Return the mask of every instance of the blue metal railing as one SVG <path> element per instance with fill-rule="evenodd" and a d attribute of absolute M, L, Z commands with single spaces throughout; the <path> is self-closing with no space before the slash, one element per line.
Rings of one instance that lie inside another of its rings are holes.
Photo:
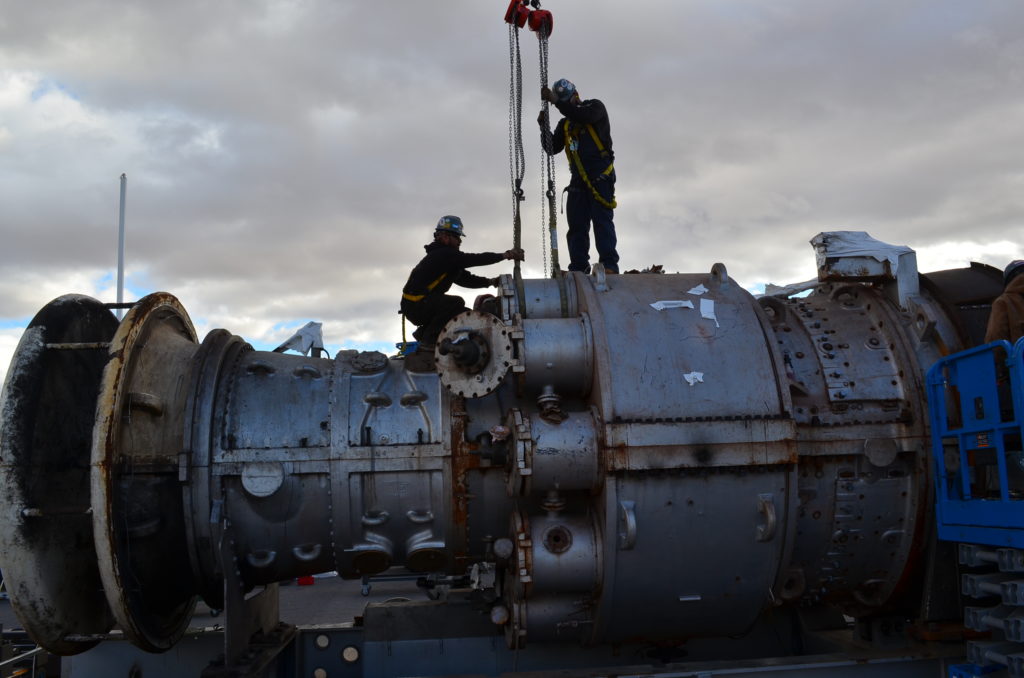
<path fill-rule="evenodd" d="M 938 362 L 927 372 L 927 384 L 932 436 L 933 455 L 936 471 L 936 513 L 939 539 L 998 546 L 1024 547 L 1024 461 L 1021 451 L 1024 396 L 1024 343 L 1023 338 L 1012 346 L 1007 341 L 998 341 L 948 356 Z"/>

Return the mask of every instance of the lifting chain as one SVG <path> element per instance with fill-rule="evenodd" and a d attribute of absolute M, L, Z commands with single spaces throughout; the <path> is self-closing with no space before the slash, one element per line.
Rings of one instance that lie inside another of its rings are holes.
<path fill-rule="evenodd" d="M 509 23 L 510 78 L 509 93 L 509 152 L 510 174 L 513 197 L 513 219 L 514 223 L 513 244 L 514 248 L 521 248 L 521 227 L 520 204 L 525 198 L 522 186 L 525 170 L 525 158 L 522 140 L 522 79 L 521 58 L 519 42 L 519 28 L 514 24 Z M 514 276 L 517 283 L 521 278 L 520 263 L 517 259 L 514 263 Z"/>
<path fill-rule="evenodd" d="M 554 157 L 542 149 L 542 170 L 541 174 L 542 192 L 545 197 L 547 206 L 547 224 L 544 223 L 544 210 L 542 206 L 541 221 L 542 247 L 544 254 L 544 270 L 548 273 L 547 254 L 550 249 L 551 264 L 550 277 L 558 277 L 559 269 L 557 228 L 557 203 L 556 196 L 555 163 Z M 543 26 L 538 31 L 540 74 L 540 81 L 543 86 L 548 86 L 548 43 L 549 31 L 547 26 Z M 545 100 L 542 105 L 543 114 L 550 130 L 550 103 Z"/>
<path fill-rule="evenodd" d="M 521 248 L 521 203 L 525 198 L 522 186 L 525 170 L 525 157 L 522 139 L 522 74 L 519 29 L 527 25 L 538 34 L 541 83 L 546 87 L 548 79 L 548 41 L 553 25 L 552 13 L 540 9 L 540 0 L 511 0 L 504 18 L 509 25 L 510 77 L 509 94 L 509 137 L 510 177 L 513 195 L 514 247 Z M 544 225 L 544 208 L 541 212 L 541 243 L 544 271 L 548 271 L 548 250 L 551 254 L 551 276 L 556 277 L 559 272 L 557 244 L 557 204 L 555 188 L 554 158 L 544 151 L 541 191 L 547 200 L 548 224 Z M 518 287 L 521 283 L 520 261 L 514 263 L 514 276 Z M 543 101 L 543 113 L 547 119 L 549 108 L 549 102 Z"/>

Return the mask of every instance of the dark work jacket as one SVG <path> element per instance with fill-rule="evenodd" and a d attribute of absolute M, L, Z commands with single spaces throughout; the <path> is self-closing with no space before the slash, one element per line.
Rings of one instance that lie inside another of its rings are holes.
<path fill-rule="evenodd" d="M 986 343 L 1002 339 L 1014 343 L 1024 335 L 1024 274 L 1020 274 L 1011 279 L 1004 291 L 993 303 L 985 337 Z"/>
<path fill-rule="evenodd" d="M 425 246 L 426 256 L 414 267 L 403 289 L 403 294 L 414 295 L 443 295 L 455 284 L 468 288 L 483 288 L 491 286 L 489 279 L 467 272 L 466 268 L 488 265 L 500 262 L 504 259 L 504 254 L 491 252 L 479 253 L 467 253 L 435 241 Z M 428 289 L 429 285 L 440 278 L 440 281 L 432 289 Z M 403 297 L 402 303 L 403 307 L 412 302 Z"/>
<path fill-rule="evenodd" d="M 575 131 L 578 138 L 580 159 L 591 182 L 595 182 L 614 159 L 613 147 L 608 114 L 605 106 L 599 99 L 576 101 L 572 100 L 555 104 L 560 113 L 564 116 L 555 127 L 553 131 L 542 130 L 542 145 L 552 156 L 564 150 L 566 141 L 564 132 L 565 120 L 569 121 L 571 126 L 579 127 Z M 608 155 L 603 157 L 585 127 L 588 123 L 593 125 Z M 585 186 L 574 163 L 570 159 L 569 164 L 571 175 L 570 185 L 575 188 Z M 610 178 L 614 182 L 614 172 Z"/>

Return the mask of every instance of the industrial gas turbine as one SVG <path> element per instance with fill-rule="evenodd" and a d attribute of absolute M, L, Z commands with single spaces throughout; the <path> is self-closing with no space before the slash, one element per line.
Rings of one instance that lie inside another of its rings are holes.
<path fill-rule="evenodd" d="M 185 309 L 168 293 L 149 294 L 119 322 L 105 305 L 88 297 L 65 295 L 34 317 L 15 354 L 3 392 L 0 561 L 13 605 L 30 636 L 49 651 L 69 656 L 101 642 L 115 625 L 140 649 L 167 651 L 182 637 L 198 598 L 226 611 L 228 665 L 252 656 L 254 632 L 273 655 L 294 633 L 251 593 L 280 581 L 330 570 L 352 579 L 396 568 L 460 577 L 478 593 L 475 612 L 514 649 L 548 641 L 586 644 L 664 642 L 743 634 L 779 606 L 828 609 L 859 619 L 915 615 L 945 584 L 931 566 L 931 486 L 923 373 L 937 358 L 978 341 L 991 299 L 1000 292 L 999 271 L 982 266 L 918 276 L 912 250 L 842 254 L 842 233 L 817 237 L 819 275 L 806 296 L 751 296 L 718 264 L 705 274 L 566 275 L 552 279 L 518 280 L 503 275 L 500 293 L 450 321 L 437 347 L 436 368 L 417 372 L 404 358 L 344 350 L 333 359 L 257 351 L 225 330 L 213 330 L 200 344 Z"/>

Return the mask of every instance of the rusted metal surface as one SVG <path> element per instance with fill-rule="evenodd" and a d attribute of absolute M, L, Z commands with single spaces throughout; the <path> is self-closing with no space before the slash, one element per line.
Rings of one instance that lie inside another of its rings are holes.
<path fill-rule="evenodd" d="M 808 299 L 753 299 L 717 264 L 707 274 L 583 276 L 524 286 L 524 299 L 504 280 L 500 320 L 487 316 L 482 341 L 511 341 L 472 360 L 441 361 L 442 375 L 414 370 L 377 352 L 342 351 L 332 360 L 259 352 L 221 330 L 198 346 L 185 312 L 171 295 L 157 294 L 135 306 L 114 337 L 28 337 L 25 360 L 48 343 L 52 354 L 103 353 L 94 346 L 110 340 L 110 360 L 102 379 L 93 377 L 95 413 L 91 502 L 19 503 L 16 525 L 55 514 L 93 519 L 97 574 L 112 614 L 139 647 L 159 651 L 174 645 L 195 596 L 232 607 L 229 620 L 241 613 L 238 590 L 332 569 L 349 578 L 375 574 L 393 565 L 436 576 L 467 574 L 513 647 L 548 639 L 606 642 L 676 642 L 691 637 L 742 633 L 773 605 L 830 606 L 856 616 L 911 613 L 910 589 L 925 545 L 930 481 L 922 442 L 927 434 L 920 373 L 928 361 L 960 340 L 939 299 L 845 279 L 817 285 Z M 64 617 L 54 625 L 82 642 L 107 631 Z M 472 386 L 486 371 L 488 387 Z M 461 382 L 461 396 L 443 386 Z M 225 573 L 233 588 L 224 598 Z M 235 633 L 234 649 L 247 641 Z"/>
<path fill-rule="evenodd" d="M 104 634 L 115 623 L 102 591 L 96 553 L 93 545 L 89 487 L 88 460 L 97 389 L 107 356 L 91 347 L 106 343 L 118 328 L 116 318 L 95 299 L 70 294 L 52 301 L 35 316 L 18 345 L 5 383 L 0 408 L 0 565 L 13 607 L 24 627 L 39 644 L 55 654 L 72 654 L 92 647 L 97 641 L 66 638 L 69 629 L 84 634 Z"/>
<path fill-rule="evenodd" d="M 111 342 L 110 355 L 99 391 L 91 459 L 92 508 L 94 515 L 95 541 L 103 588 L 112 612 L 128 638 L 139 647 L 156 653 L 173 647 L 186 627 L 196 600 L 191 581 L 178 575 L 188 567 L 188 552 L 176 470 L 183 429 L 184 396 L 177 388 L 179 370 L 197 350 L 195 331 L 185 311 L 173 296 L 161 292 L 146 297 L 129 311 Z M 149 406 L 140 409 L 132 406 L 132 393 L 145 393 Z M 162 473 L 149 470 L 154 464 L 166 470 Z M 154 402 L 167 404 L 153 407 Z"/>
<path fill-rule="evenodd" d="M 253 349 L 241 339 L 224 330 L 214 330 L 205 338 L 189 373 L 191 392 L 184 418 L 183 449 L 177 480 L 188 485 L 189 491 L 183 491 L 183 510 L 186 516 L 207 516 L 206 520 L 185 520 L 189 559 L 198 594 L 214 609 L 224 609 L 223 569 L 217 549 L 211 546 L 216 542 L 215 533 L 220 527 L 211 510 L 217 489 L 211 481 L 212 453 L 211 441 L 214 434 L 216 393 L 221 372 L 230 372 L 243 353 Z"/>
<path fill-rule="evenodd" d="M 472 501 L 468 479 L 469 471 L 480 468 L 480 458 L 476 451 L 478 446 L 466 440 L 466 414 L 464 400 L 460 397 L 452 397 L 450 401 L 451 421 L 451 478 L 452 494 L 451 519 L 454 530 L 452 548 L 455 571 L 464 571 L 468 564 L 469 514 Z"/>
<path fill-rule="evenodd" d="M 784 594 L 817 604 L 825 600 L 852 615 L 879 614 L 897 599 L 903 582 L 918 566 L 915 553 L 925 537 L 927 524 L 920 514 L 931 486 L 923 444 L 927 437 L 920 363 L 927 364 L 914 352 L 930 350 L 920 342 L 908 341 L 899 315 L 881 292 L 864 285 L 823 285 L 807 298 L 789 300 L 765 299 L 761 301 L 779 340 L 796 418 L 801 503 L 796 522 L 803 539 L 797 543 L 788 570 L 795 573 Z"/>

